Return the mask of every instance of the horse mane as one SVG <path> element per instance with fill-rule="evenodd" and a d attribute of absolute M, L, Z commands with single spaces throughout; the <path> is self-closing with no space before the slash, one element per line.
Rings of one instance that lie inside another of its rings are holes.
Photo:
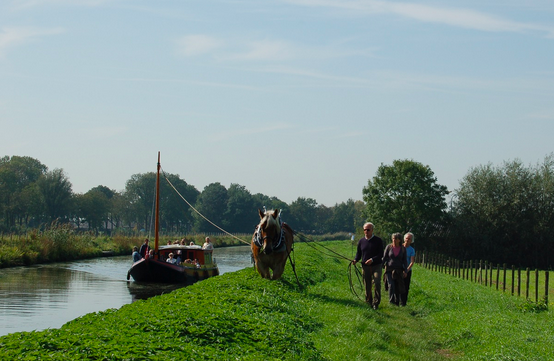
<path fill-rule="evenodd" d="M 277 208 L 273 211 L 267 211 L 264 213 L 260 210 L 259 212 L 261 219 L 259 226 L 262 229 L 267 230 L 268 228 L 275 227 L 276 231 L 279 232 L 281 227 L 280 224 L 280 212 Z"/>

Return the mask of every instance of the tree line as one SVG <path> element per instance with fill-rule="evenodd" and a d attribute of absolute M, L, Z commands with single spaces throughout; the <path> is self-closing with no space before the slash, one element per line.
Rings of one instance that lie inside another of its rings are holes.
<path fill-rule="evenodd" d="M 374 222 L 381 235 L 387 236 L 395 232 L 413 232 L 416 238 L 415 247 L 421 251 L 426 250 L 439 253 L 460 260 L 484 260 L 498 264 L 506 263 L 511 265 L 544 269 L 552 269 L 554 254 L 554 154 L 549 154 L 542 163 L 526 166 L 520 160 L 506 161 L 501 165 L 482 165 L 471 168 L 462 179 L 458 188 L 452 191 L 439 184 L 430 167 L 408 160 L 395 160 L 392 165 L 381 165 L 374 177 L 363 190 L 364 200 L 366 204 L 364 217 Z"/>
<path fill-rule="evenodd" d="M 356 232 L 360 237 L 362 224 L 368 220 L 375 224 L 376 233 L 388 242 L 392 233 L 412 231 L 416 237 L 415 247 L 420 251 L 438 252 L 461 260 L 486 260 L 490 262 L 545 269 L 552 268 L 554 253 L 554 154 L 535 165 L 525 165 L 519 160 L 507 161 L 500 165 L 481 165 L 470 169 L 460 182 L 459 187 L 451 191 L 439 183 L 430 167 L 412 160 L 395 160 L 391 165 L 381 164 L 375 175 L 362 190 L 363 201 L 349 200 L 331 207 L 319 204 L 314 199 L 301 197 L 289 204 L 275 197 L 262 194 L 251 194 L 243 185 L 231 184 L 228 188 L 219 183 L 208 184 L 201 192 L 175 174 L 163 174 L 161 183 L 160 226 L 164 232 L 179 234 L 218 231 L 215 227 L 195 212 L 178 196 L 173 187 L 195 208 L 209 220 L 231 233 L 251 233 L 258 221 L 257 208 L 283 209 L 283 219 L 297 231 L 309 234 Z M 100 185 L 83 194 L 73 193 L 71 184 L 62 169 L 50 170 L 39 161 L 30 157 L 8 156 L 0 159 L 0 233 L 20 233 L 32 228 L 41 228 L 54 221 L 71 223 L 78 227 L 99 232 L 114 231 L 138 231 L 151 229 L 155 191 L 155 173 L 134 174 L 126 183 L 124 191 L 118 192 Z"/>
<path fill-rule="evenodd" d="M 24 156 L 4 156 L 0 161 L 0 233 L 22 233 L 30 229 L 43 228 L 54 222 L 73 223 L 76 228 L 100 232 L 147 232 L 152 228 L 156 177 L 154 172 L 132 175 L 125 185 L 125 189 L 119 192 L 102 185 L 97 186 L 82 194 L 73 192 L 71 182 L 62 169 L 50 170 L 37 159 Z M 282 209 L 283 217 L 287 223 L 294 224 L 296 230 L 311 233 L 355 232 L 356 226 L 362 222 L 363 202 L 351 200 L 329 207 L 319 204 L 314 199 L 301 197 L 289 204 L 276 197 L 263 194 L 252 194 L 243 185 L 231 184 L 228 188 L 217 182 L 208 185 L 201 191 L 175 174 L 163 173 L 160 177 L 160 226 L 163 232 L 174 234 L 205 232 L 219 232 L 216 228 L 188 206 L 183 198 L 208 219 L 230 233 L 252 233 L 259 220 L 257 208 Z"/>

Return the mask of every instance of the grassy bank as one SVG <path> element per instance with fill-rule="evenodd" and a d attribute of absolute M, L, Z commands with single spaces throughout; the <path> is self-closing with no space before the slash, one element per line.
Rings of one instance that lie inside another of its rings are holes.
<path fill-rule="evenodd" d="M 145 236 L 96 236 L 91 233 L 80 233 L 68 225 L 55 225 L 49 229 L 42 231 L 34 230 L 22 235 L 0 235 L 0 268 L 55 262 L 86 259 L 101 256 L 104 251 L 108 251 L 115 255 L 122 255 L 131 254 L 133 246 L 140 246 L 144 240 Z M 229 236 L 212 238 L 214 246 L 219 247 L 238 245 L 243 243 Z M 196 244 L 204 244 L 205 235 L 186 236 L 187 244 L 192 241 Z M 160 245 L 175 241 L 174 237 L 168 236 L 161 236 Z"/>
<path fill-rule="evenodd" d="M 14 333 L 0 338 L 0 355 L 7 360 L 68 359 L 133 360 L 403 360 L 551 360 L 554 337 L 552 311 L 533 312 L 522 300 L 473 283 L 415 266 L 409 305 L 403 308 L 389 306 L 385 300 L 379 310 L 372 310 L 350 293 L 346 261 L 324 255 L 305 244 L 297 244 L 295 254 L 298 275 L 304 288 L 300 291 L 289 265 L 282 281 L 262 280 L 252 268 L 213 278 L 162 296 L 124 306 L 120 309 L 89 314 L 68 323 L 61 328 L 37 332 Z M 350 255 L 352 249 L 348 241 L 325 243 L 341 254 Z"/>

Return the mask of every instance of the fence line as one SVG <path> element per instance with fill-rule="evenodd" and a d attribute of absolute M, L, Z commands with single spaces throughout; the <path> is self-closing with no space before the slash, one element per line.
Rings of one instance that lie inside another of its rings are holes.
<path fill-rule="evenodd" d="M 502 266 L 498 263 L 495 268 L 494 263 L 481 260 L 477 261 L 461 261 L 436 253 L 422 251 L 416 254 L 416 262 L 425 268 L 447 274 L 459 278 L 491 287 L 495 284 L 496 290 L 500 290 L 499 287 L 502 283 L 502 292 L 506 292 L 508 269 L 511 274 L 511 295 L 514 296 L 517 291 L 517 296 L 521 296 L 522 292 L 522 281 L 521 268 L 516 268 L 513 264 L 509 269 L 505 262 Z M 543 300 L 539 300 L 540 271 L 536 268 L 534 272 L 534 300 L 537 304 Z M 525 298 L 529 300 L 531 281 L 531 269 L 525 268 Z M 549 271 L 544 271 L 544 304 L 548 307 L 549 291 Z M 495 281 L 493 281 L 494 271 L 496 267 Z M 502 273 L 502 281 L 499 280 Z"/>

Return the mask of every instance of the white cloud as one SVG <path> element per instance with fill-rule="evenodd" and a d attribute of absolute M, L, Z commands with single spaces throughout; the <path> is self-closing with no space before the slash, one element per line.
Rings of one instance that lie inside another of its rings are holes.
<path fill-rule="evenodd" d="M 8 49 L 16 46 L 31 40 L 45 36 L 59 34 L 65 31 L 61 28 L 45 28 L 23 27 L 4 27 L 0 32 L 0 57 L 4 56 L 7 50 Z"/>
<path fill-rule="evenodd" d="M 211 36 L 198 34 L 199 35 L 189 35 L 181 37 L 177 42 L 178 52 L 183 55 L 188 57 L 202 55 L 213 51 L 221 47 L 222 43 L 217 39 Z"/>
<path fill-rule="evenodd" d="M 286 60 L 292 58 L 295 52 L 292 46 L 285 41 L 275 40 L 264 40 L 252 42 L 246 45 L 247 50 L 239 54 L 232 56 L 233 59 L 248 60 Z"/>
<path fill-rule="evenodd" d="M 548 37 L 554 37 L 554 26 L 547 26 L 538 24 L 518 22 L 491 15 L 473 10 L 458 8 L 439 7 L 414 3 L 385 1 L 361 0 L 344 1 L 338 0 L 284 0 L 285 2 L 302 6 L 335 8 L 353 11 L 358 13 L 375 14 L 380 13 L 396 15 L 424 22 L 445 24 L 446 25 L 484 31 L 499 32 L 519 32 L 534 31 L 545 32 Z"/>

